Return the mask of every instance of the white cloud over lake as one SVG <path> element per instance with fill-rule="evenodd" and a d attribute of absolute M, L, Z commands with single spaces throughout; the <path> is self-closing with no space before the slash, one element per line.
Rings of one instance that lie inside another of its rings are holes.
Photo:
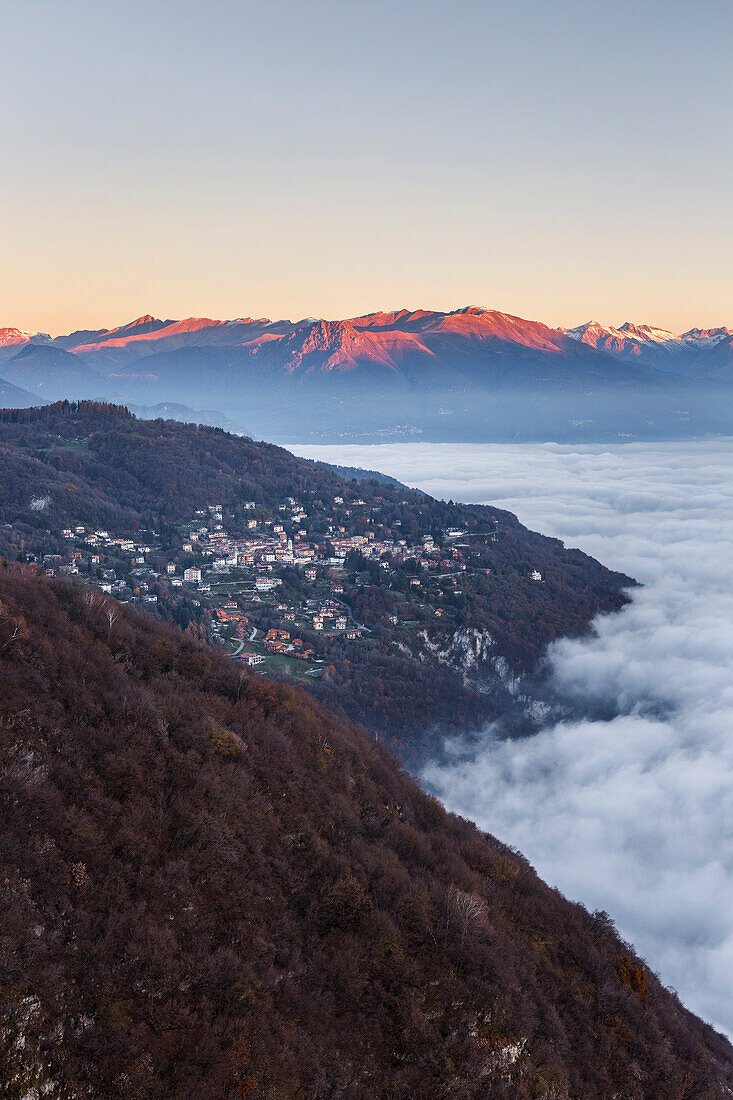
<path fill-rule="evenodd" d="M 529 526 L 577 546 L 645 583 L 622 613 L 599 620 L 594 638 L 556 643 L 550 654 L 555 682 L 581 705 L 609 701 L 620 715 L 612 720 L 561 723 L 522 741 L 502 742 L 488 730 L 480 752 L 470 761 L 427 768 L 423 778 L 449 806 L 522 850 L 544 878 L 591 908 L 604 908 L 652 967 L 699 1014 L 733 1035 L 733 468 L 733 440 L 698 443 L 573 447 L 550 445 L 402 445 L 297 448 L 300 454 L 383 471 L 441 497 L 494 504 L 512 510 Z"/>

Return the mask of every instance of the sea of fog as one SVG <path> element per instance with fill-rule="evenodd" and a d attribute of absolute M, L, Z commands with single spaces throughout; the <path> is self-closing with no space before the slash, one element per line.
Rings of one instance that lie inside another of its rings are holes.
<path fill-rule="evenodd" d="M 555 681 L 581 704 L 612 699 L 620 716 L 612 720 L 554 724 L 525 741 L 502 742 L 488 728 L 476 758 L 426 768 L 422 778 L 447 805 L 523 851 L 545 879 L 592 909 L 605 909 L 666 985 L 675 988 L 689 1008 L 733 1035 L 733 440 L 706 442 L 605 446 L 408 444 L 294 448 L 300 455 L 383 471 L 441 498 L 494 504 L 514 511 L 526 525 L 576 546 L 643 582 L 624 612 L 598 621 L 595 637 L 555 644 L 550 655 Z"/>

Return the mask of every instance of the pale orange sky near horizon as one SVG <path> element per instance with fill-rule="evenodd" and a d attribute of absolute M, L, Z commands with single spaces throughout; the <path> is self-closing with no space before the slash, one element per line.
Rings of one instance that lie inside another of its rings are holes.
<path fill-rule="evenodd" d="M 733 229 L 729 209 L 733 83 L 728 55 L 733 8 L 721 0 L 694 7 L 685 0 L 618 0 L 612 12 L 599 0 L 458 0 L 449 8 L 438 0 L 273 0 L 265 5 L 244 0 L 157 0 L 104 6 L 89 0 L 0 0 L 8 51 L 0 78 L 0 140 L 6 153 L 0 180 L 0 324 L 57 334 L 81 327 L 111 327 L 146 313 L 175 318 L 190 316 L 346 317 L 392 307 L 450 309 L 473 303 L 556 325 L 634 320 L 679 330 L 733 323 Z"/>

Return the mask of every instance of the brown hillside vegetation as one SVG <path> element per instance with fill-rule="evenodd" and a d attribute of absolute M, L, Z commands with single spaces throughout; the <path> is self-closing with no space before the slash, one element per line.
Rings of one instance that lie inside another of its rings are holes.
<path fill-rule="evenodd" d="M 472 1097 L 693 1100 L 731 1095 L 733 1057 L 729 1043 L 688 1013 L 618 937 L 605 914 L 590 914 L 541 882 L 522 857 L 445 810 L 403 773 L 392 757 L 297 690 L 271 683 L 82 587 L 44 581 L 32 568 L 2 564 L 0 582 L 0 1090 L 7 1097 L 233 1100 L 244 1097 L 296 1100 Z"/>

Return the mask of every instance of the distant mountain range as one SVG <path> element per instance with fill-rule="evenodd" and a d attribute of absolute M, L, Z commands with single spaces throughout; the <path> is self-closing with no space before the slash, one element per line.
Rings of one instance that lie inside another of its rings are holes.
<path fill-rule="evenodd" d="M 626 322 L 617 329 L 594 322 L 589 322 L 576 328 L 563 330 L 572 338 L 625 362 L 646 364 L 661 370 L 703 378 L 716 378 L 729 371 L 733 365 L 733 330 L 723 326 L 712 329 L 693 328 L 681 334 L 645 325 L 636 325 Z"/>
<path fill-rule="evenodd" d="M 681 334 L 628 322 L 615 329 L 593 322 L 565 330 L 474 306 L 448 312 L 402 310 L 334 321 L 310 318 L 294 322 L 261 318 L 163 320 L 147 315 L 114 329 L 81 330 L 59 337 L 0 328 L 0 401 L 11 408 L 58 399 L 98 398 L 135 405 L 140 411 L 164 404 L 180 420 L 204 416 L 208 422 L 283 441 L 376 441 L 392 439 L 613 441 L 620 439 L 669 439 L 733 432 L 733 329 L 693 329 Z"/>

